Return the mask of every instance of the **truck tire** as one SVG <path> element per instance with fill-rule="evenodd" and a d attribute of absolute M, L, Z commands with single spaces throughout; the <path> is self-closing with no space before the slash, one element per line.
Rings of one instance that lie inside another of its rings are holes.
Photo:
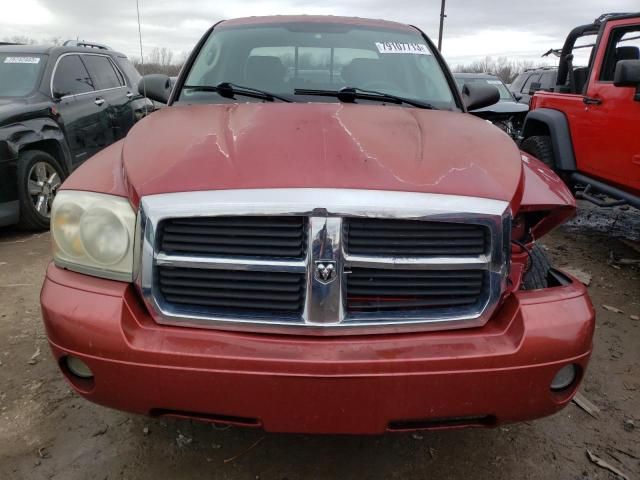
<path fill-rule="evenodd" d="M 520 149 L 532 155 L 553 169 L 555 166 L 555 159 L 550 136 L 543 135 L 545 136 L 532 136 L 527 138 L 520 144 Z"/>
<path fill-rule="evenodd" d="M 52 156 L 45 152 L 36 150 L 31 150 L 20 153 L 18 164 L 18 191 L 20 214 L 18 227 L 27 230 L 44 230 L 49 228 L 51 207 L 55 195 L 63 180 L 63 171 L 58 162 Z"/>
<path fill-rule="evenodd" d="M 548 274 L 551 267 L 551 263 L 549 258 L 545 251 L 538 245 L 534 245 L 530 252 L 528 268 L 524 275 L 522 283 L 522 289 L 527 290 L 533 290 L 547 288 L 548 286 Z"/>

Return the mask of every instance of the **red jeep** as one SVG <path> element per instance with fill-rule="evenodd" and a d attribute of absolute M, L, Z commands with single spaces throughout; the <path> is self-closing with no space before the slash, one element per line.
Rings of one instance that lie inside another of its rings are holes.
<path fill-rule="evenodd" d="M 556 86 L 553 92 L 537 91 L 531 102 L 531 110 L 525 121 L 521 148 L 535 156 L 554 169 L 576 192 L 577 196 L 602 206 L 628 204 L 640 209 L 640 13 L 630 14 L 604 14 L 591 24 L 574 28 L 568 36 L 562 50 L 556 52 L 560 57 Z M 575 66 L 576 58 L 585 49 L 592 49 L 585 67 Z"/>
<path fill-rule="evenodd" d="M 470 84 L 461 92 L 433 42 L 414 27 L 384 21 L 334 17 L 281 17 L 226 20 L 205 33 L 171 90 L 168 76 L 146 76 L 140 90 L 169 106 L 140 121 L 124 140 L 100 153 L 70 176 L 55 199 L 52 215 L 54 262 L 49 266 L 40 299 L 51 349 L 64 375 L 79 394 L 99 404 L 152 416 L 177 416 L 283 432 L 358 433 L 495 425 L 553 414 L 569 402 L 582 380 L 592 348 L 594 312 L 583 284 L 552 267 L 535 240 L 573 215 L 576 203 L 565 184 L 541 162 L 520 152 L 514 142 L 496 127 L 465 112 L 497 102 L 496 87 Z"/>

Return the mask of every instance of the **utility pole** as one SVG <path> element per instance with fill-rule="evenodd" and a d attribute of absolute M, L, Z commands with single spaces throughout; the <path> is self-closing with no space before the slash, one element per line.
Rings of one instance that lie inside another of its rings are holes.
<path fill-rule="evenodd" d="M 442 44 L 443 32 L 444 20 L 446 16 L 445 13 L 445 6 L 446 0 L 442 0 L 441 5 L 440 21 L 439 30 L 438 49 L 441 53 L 442 51 Z"/>

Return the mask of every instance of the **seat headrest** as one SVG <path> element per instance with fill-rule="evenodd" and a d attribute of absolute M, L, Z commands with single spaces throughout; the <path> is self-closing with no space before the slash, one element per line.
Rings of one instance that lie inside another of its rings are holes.
<path fill-rule="evenodd" d="M 284 78 L 286 73 L 286 69 L 279 57 L 271 56 L 250 56 L 247 60 L 245 67 L 245 82 L 247 86 L 267 88 L 280 85 L 284 83 Z"/>
<path fill-rule="evenodd" d="M 640 48 L 633 46 L 623 46 L 616 48 L 616 61 L 625 60 L 636 60 L 640 59 Z"/>
<path fill-rule="evenodd" d="M 356 58 L 342 68 L 341 76 L 348 86 L 356 87 L 368 81 L 374 80 L 385 79 L 389 77 L 387 70 L 386 70 L 378 59 Z"/>

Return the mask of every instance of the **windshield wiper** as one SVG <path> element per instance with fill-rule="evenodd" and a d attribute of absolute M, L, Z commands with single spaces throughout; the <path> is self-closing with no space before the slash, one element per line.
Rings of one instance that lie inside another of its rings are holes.
<path fill-rule="evenodd" d="M 203 85 L 184 85 L 182 89 L 188 89 L 193 91 L 210 92 L 215 92 L 226 98 L 234 99 L 236 95 L 241 95 L 273 102 L 276 99 L 285 102 L 291 102 L 291 100 L 267 91 L 239 85 L 229 82 L 223 82 L 215 86 Z"/>
<path fill-rule="evenodd" d="M 429 103 L 402 97 L 382 92 L 354 87 L 345 87 L 339 90 L 325 90 L 303 89 L 295 89 L 294 94 L 299 95 L 326 96 L 330 96 L 338 98 L 341 102 L 350 103 L 354 103 L 356 99 L 362 99 L 375 101 L 388 102 L 398 104 L 407 104 L 418 108 L 438 110 L 436 107 Z"/>

